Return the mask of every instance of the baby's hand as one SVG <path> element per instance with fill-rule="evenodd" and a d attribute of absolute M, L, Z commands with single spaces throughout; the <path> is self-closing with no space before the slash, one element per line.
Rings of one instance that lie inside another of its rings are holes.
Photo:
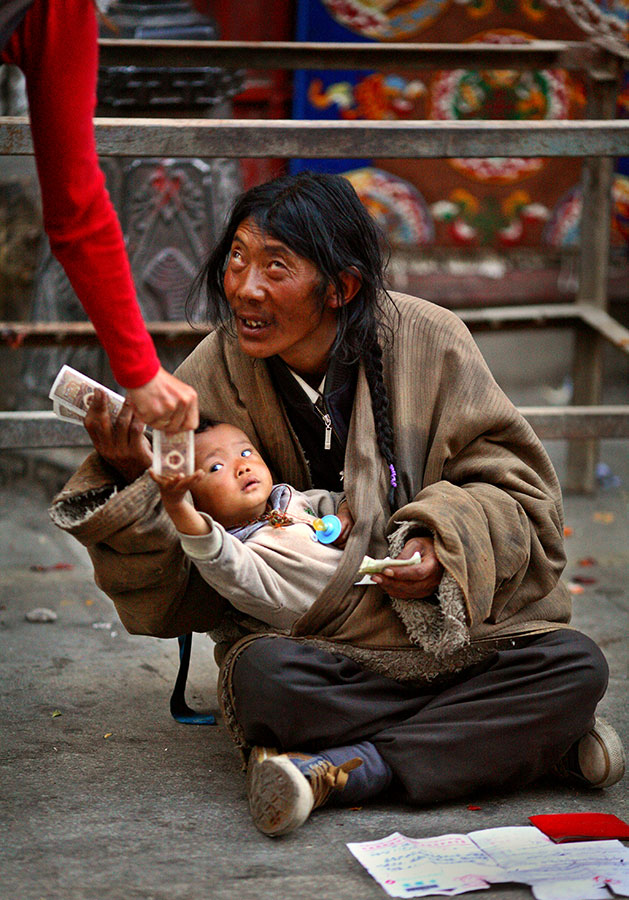
<path fill-rule="evenodd" d="M 197 511 L 192 503 L 185 499 L 186 493 L 207 474 L 200 468 L 190 476 L 179 473 L 172 475 L 157 475 L 151 468 L 150 475 L 159 487 L 164 508 L 166 512 L 179 532 L 184 534 L 199 535 L 206 534 L 211 531 L 211 525 Z"/>
<path fill-rule="evenodd" d="M 187 492 L 204 477 L 205 473 L 201 468 L 197 470 L 191 475 L 186 475 L 179 473 L 172 475 L 157 475 L 152 468 L 149 472 L 151 477 L 157 484 L 160 490 L 161 496 L 165 506 L 170 507 L 178 505 L 182 503 Z"/>

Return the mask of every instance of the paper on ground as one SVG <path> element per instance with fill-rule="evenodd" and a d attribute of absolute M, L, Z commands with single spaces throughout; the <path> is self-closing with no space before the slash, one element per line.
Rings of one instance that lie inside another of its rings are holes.
<path fill-rule="evenodd" d="M 531 885 L 538 900 L 596 900 L 610 897 L 609 889 L 619 896 L 629 896 L 629 850 L 617 840 L 556 844 L 532 826 L 480 830 L 466 835 L 446 835 L 424 839 L 414 839 L 395 833 L 379 841 L 348 844 L 350 851 L 392 897 L 419 897 L 440 894 L 451 895 L 487 887 L 492 883 L 516 882 Z"/>
<path fill-rule="evenodd" d="M 610 900 L 610 895 L 604 884 L 599 884 L 593 878 L 592 879 L 578 880 L 543 882 L 532 886 L 533 896 L 538 900 L 576 900 Z"/>
<path fill-rule="evenodd" d="M 495 875 L 500 881 L 502 873 L 466 835 L 446 835 L 424 839 L 411 839 L 397 832 L 379 841 L 346 845 L 352 853 L 392 897 L 416 897 L 438 894 L 452 895 L 488 887 Z"/>
<path fill-rule="evenodd" d="M 565 882 L 592 879 L 612 871 L 624 859 L 629 867 L 629 851 L 620 841 L 614 840 L 556 844 L 532 826 L 488 829 L 470 832 L 469 837 L 499 865 L 514 876 L 511 880 L 531 885 L 543 882 Z M 577 900 L 587 900 L 576 895 Z"/>

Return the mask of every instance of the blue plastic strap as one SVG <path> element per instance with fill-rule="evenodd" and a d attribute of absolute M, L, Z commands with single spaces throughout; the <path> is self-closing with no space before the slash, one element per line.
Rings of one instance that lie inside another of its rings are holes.
<path fill-rule="evenodd" d="M 185 699 L 185 691 L 190 661 L 192 641 L 192 632 L 178 637 L 180 662 L 179 669 L 175 684 L 170 700 L 170 711 L 173 718 L 177 721 L 184 724 L 209 725 L 216 725 L 216 718 L 211 714 L 205 714 L 197 713 L 188 706 Z"/>

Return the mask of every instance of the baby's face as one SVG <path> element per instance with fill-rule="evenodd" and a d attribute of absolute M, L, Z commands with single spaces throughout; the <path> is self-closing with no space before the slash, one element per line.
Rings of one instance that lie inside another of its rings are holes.
<path fill-rule="evenodd" d="M 268 467 L 246 435 L 240 429 L 228 424 L 219 424 L 195 436 L 195 468 L 204 470 L 207 475 L 193 488 L 192 493 L 197 509 L 207 513 L 227 529 L 249 521 L 264 513 L 273 482 Z"/>

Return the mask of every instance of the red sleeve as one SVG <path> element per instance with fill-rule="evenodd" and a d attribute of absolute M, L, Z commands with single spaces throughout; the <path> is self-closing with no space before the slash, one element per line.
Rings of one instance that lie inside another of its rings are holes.
<path fill-rule="evenodd" d="M 3 60 L 18 65 L 26 76 L 35 157 L 41 189 L 45 229 L 53 252 L 63 267 L 107 354 L 116 380 L 125 388 L 141 387 L 157 373 L 159 362 L 152 340 L 146 329 L 137 300 L 120 224 L 105 187 L 104 176 L 98 164 L 93 126 L 93 117 L 96 99 L 97 55 L 97 24 L 93 4 L 88 0 L 35 0 L 21 25 L 13 35 L 3 54 Z"/>

